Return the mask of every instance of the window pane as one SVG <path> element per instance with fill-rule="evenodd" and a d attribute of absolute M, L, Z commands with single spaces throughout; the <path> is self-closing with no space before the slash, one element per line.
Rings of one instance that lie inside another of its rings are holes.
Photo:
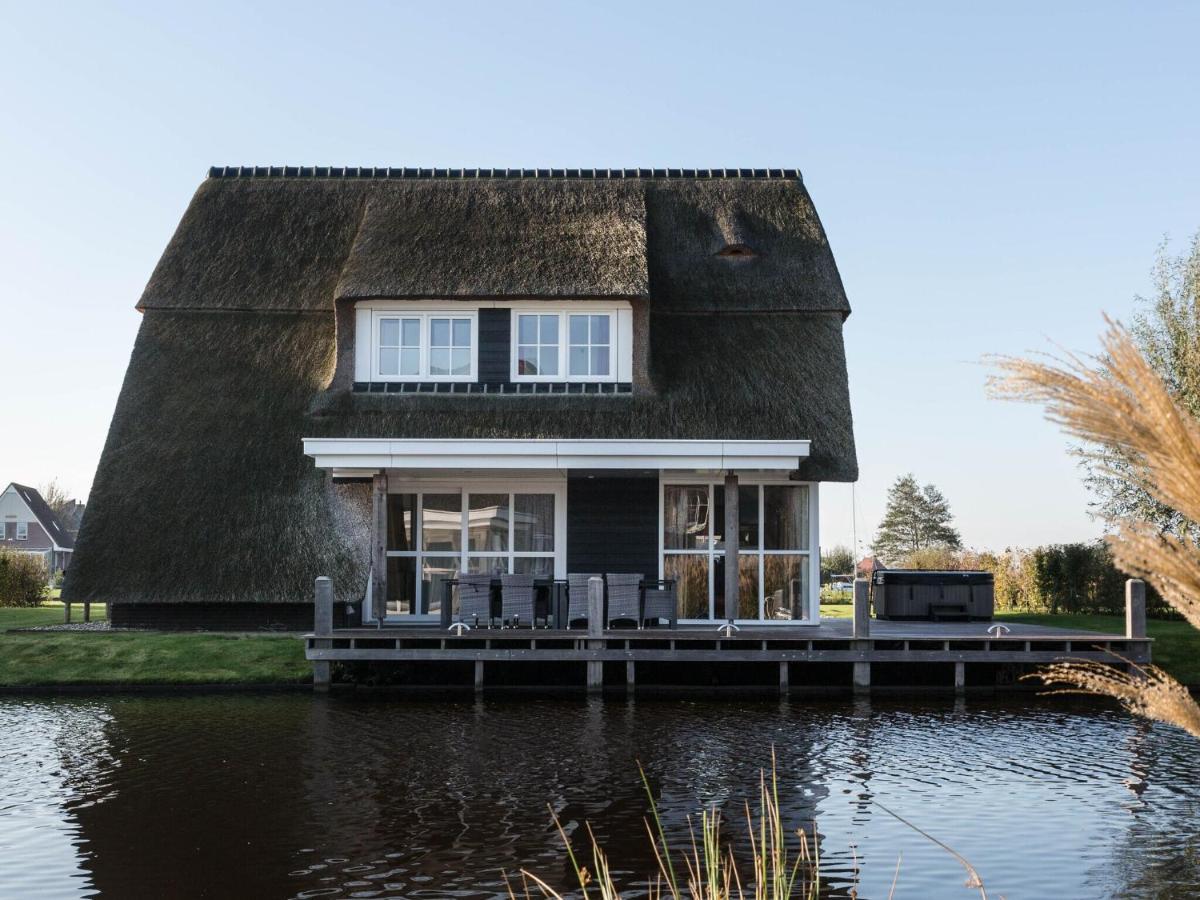
<path fill-rule="evenodd" d="M 440 347 L 447 347 L 450 343 L 450 320 L 443 318 L 435 318 L 430 320 L 431 346 Z"/>
<path fill-rule="evenodd" d="M 416 550 L 415 533 L 416 494 L 387 494 L 387 549 L 397 551 L 412 551 Z"/>
<path fill-rule="evenodd" d="M 456 376 L 469 376 L 471 367 L 471 351 L 468 349 L 454 349 L 452 352 L 452 374 Z"/>
<path fill-rule="evenodd" d="M 539 372 L 543 375 L 558 375 L 558 351 L 556 347 L 542 347 L 539 354 L 540 362 Z"/>
<path fill-rule="evenodd" d="M 764 487 L 764 547 L 769 550 L 808 549 L 809 537 L 808 508 L 809 504 L 809 490 L 807 485 L 769 485 Z"/>
<path fill-rule="evenodd" d="M 518 346 L 518 374 L 523 375 L 534 375 L 539 374 L 538 363 L 538 352 L 536 347 Z"/>
<path fill-rule="evenodd" d="M 504 574 L 508 574 L 508 556 L 469 556 L 467 571 L 473 574 L 490 574 L 498 576 Z"/>
<path fill-rule="evenodd" d="M 599 376 L 600 375 L 609 375 L 609 347 L 593 347 L 591 350 L 591 370 L 590 374 Z"/>
<path fill-rule="evenodd" d="M 508 538 L 510 514 L 508 494 L 479 494 L 471 493 L 468 499 L 468 551 L 491 551 L 504 552 L 508 550 Z"/>
<path fill-rule="evenodd" d="M 739 555 L 739 596 L 738 607 L 733 617 L 739 619 L 758 619 L 759 571 L 759 554 L 754 554 Z M 725 558 L 723 554 L 714 558 L 713 590 L 714 596 L 715 618 L 726 619 L 730 617 L 725 607 Z"/>
<path fill-rule="evenodd" d="M 426 494 L 423 499 L 422 518 L 422 548 L 427 551 L 456 552 L 461 549 L 462 499 L 459 494 Z"/>
<path fill-rule="evenodd" d="M 400 320 L 393 318 L 380 319 L 380 345 L 386 347 L 394 347 L 399 345 L 400 324 Z"/>
<path fill-rule="evenodd" d="M 708 555 L 678 555 L 666 554 L 664 558 L 664 578 L 676 580 L 679 618 L 706 619 L 710 618 L 708 596 Z"/>
<path fill-rule="evenodd" d="M 388 557 L 387 563 L 386 604 L 387 615 L 406 615 L 414 612 L 414 602 L 416 595 L 416 567 L 417 561 L 415 557 Z"/>
<path fill-rule="evenodd" d="M 759 490 L 758 486 L 739 485 L 739 549 L 759 550 Z"/>
<path fill-rule="evenodd" d="M 442 376 L 450 374 L 450 349 L 434 349 L 430 351 L 430 375 L 438 376 Z"/>
<path fill-rule="evenodd" d="M 381 375 L 395 375 L 399 374 L 399 350 L 394 348 L 380 348 L 380 355 L 379 370 Z"/>
<path fill-rule="evenodd" d="M 456 555 L 447 557 L 423 557 L 422 562 L 422 612 L 429 614 L 438 614 L 446 597 L 446 582 L 456 578 L 459 570 L 459 559 Z M 457 596 L 453 601 L 453 606 L 457 608 Z"/>
<path fill-rule="evenodd" d="M 707 486 L 667 485 L 664 489 L 664 549 L 705 549 L 708 545 L 709 515 L 709 492 Z"/>
<path fill-rule="evenodd" d="M 402 345 L 408 347 L 420 347 L 420 319 L 404 319 L 402 322 Z"/>
<path fill-rule="evenodd" d="M 399 351 L 400 355 L 400 359 L 399 374 L 404 375 L 416 376 L 420 374 L 420 353 L 419 349 L 403 349 Z"/>
<path fill-rule="evenodd" d="M 610 343 L 610 317 L 606 315 L 596 315 L 591 317 L 591 329 L 590 340 L 592 344 L 606 344 Z"/>
<path fill-rule="evenodd" d="M 471 347 L 471 322 L 467 319 L 455 319 L 453 322 L 453 345 L 456 347 Z"/>
<path fill-rule="evenodd" d="M 516 494 L 514 502 L 515 506 L 514 525 L 514 551 L 550 552 L 555 549 L 554 532 L 555 495 L 551 494 Z"/>
<path fill-rule="evenodd" d="M 764 555 L 765 617 L 769 619 L 795 619 L 804 618 L 808 586 L 808 564 L 806 556 L 778 556 Z"/>
<path fill-rule="evenodd" d="M 514 574 L 531 574 L 541 577 L 553 577 L 554 561 L 552 557 L 516 557 L 513 562 L 514 568 Z"/>
<path fill-rule="evenodd" d="M 571 315 L 569 318 L 569 335 L 571 344 L 588 344 L 588 323 L 589 317 L 585 315 Z"/>
<path fill-rule="evenodd" d="M 559 316 L 540 316 L 540 342 L 544 344 L 557 345 L 558 341 L 558 330 Z"/>
<path fill-rule="evenodd" d="M 588 349 L 585 347 L 571 347 L 569 353 L 569 375 L 588 375 Z"/>
<path fill-rule="evenodd" d="M 522 314 L 518 316 L 518 341 L 522 344 L 532 344 L 537 342 L 538 329 L 537 331 L 538 316 Z"/>

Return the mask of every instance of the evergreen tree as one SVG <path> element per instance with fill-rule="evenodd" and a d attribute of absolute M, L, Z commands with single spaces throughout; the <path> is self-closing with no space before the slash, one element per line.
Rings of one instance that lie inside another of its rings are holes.
<path fill-rule="evenodd" d="M 942 493 L 932 484 L 920 488 L 912 473 L 900 477 L 888 492 L 887 507 L 873 545 L 873 552 L 886 562 L 895 563 L 915 552 L 930 548 L 961 549 L 961 538 L 952 523 L 953 519 L 948 502 Z"/>

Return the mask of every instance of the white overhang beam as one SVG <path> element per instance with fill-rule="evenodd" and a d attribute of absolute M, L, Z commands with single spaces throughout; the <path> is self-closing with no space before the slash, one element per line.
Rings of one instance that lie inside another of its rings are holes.
<path fill-rule="evenodd" d="M 809 456 L 810 442 L 806 440 L 702 440 L 456 439 L 303 438 L 304 452 L 322 469 L 377 471 L 381 469 L 549 470 L 590 469 L 777 470 L 792 469 Z"/>

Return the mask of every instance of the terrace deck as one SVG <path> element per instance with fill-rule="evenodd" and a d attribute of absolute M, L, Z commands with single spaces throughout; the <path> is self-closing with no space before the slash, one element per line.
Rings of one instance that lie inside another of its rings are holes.
<path fill-rule="evenodd" d="M 306 657 L 318 665 L 334 662 L 475 662 L 475 687 L 483 687 L 485 663 L 574 662 L 588 664 L 586 685 L 595 690 L 605 685 L 604 664 L 626 663 L 626 685 L 633 687 L 637 663 L 681 663 L 710 668 L 738 664 L 778 664 L 780 690 L 788 689 L 796 665 L 819 663 L 851 664 L 854 688 L 869 689 L 872 664 L 900 664 L 914 667 L 947 664 L 953 667 L 953 687 L 965 687 L 967 666 L 1012 667 L 1047 663 L 1068 658 L 1119 662 L 1114 653 L 1129 662 L 1148 663 L 1152 647 L 1149 639 L 1024 624 L 1006 625 L 1007 634 L 989 633 L 990 622 L 955 623 L 871 621 L 869 637 L 854 637 L 851 620 L 827 620 L 819 625 L 744 627 L 728 636 L 718 630 L 718 623 L 680 626 L 676 628 L 618 629 L 589 634 L 586 630 L 532 629 L 474 629 L 457 636 L 434 626 L 401 626 L 335 629 L 330 636 L 306 635 Z"/>

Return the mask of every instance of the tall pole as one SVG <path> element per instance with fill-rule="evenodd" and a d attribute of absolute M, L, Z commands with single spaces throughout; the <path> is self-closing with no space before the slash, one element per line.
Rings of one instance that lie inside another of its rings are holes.
<path fill-rule="evenodd" d="M 381 471 L 372 477 L 371 558 L 372 583 L 371 600 L 371 610 L 380 628 L 386 614 L 387 585 L 386 560 L 387 528 L 387 499 L 388 483 L 386 473 Z"/>
<path fill-rule="evenodd" d="M 725 501 L 725 520 L 724 527 L 725 549 L 725 608 L 726 618 L 730 621 L 736 618 L 739 607 L 739 589 L 740 585 L 739 572 L 739 497 L 738 476 L 731 471 L 726 474 L 724 481 Z"/>

